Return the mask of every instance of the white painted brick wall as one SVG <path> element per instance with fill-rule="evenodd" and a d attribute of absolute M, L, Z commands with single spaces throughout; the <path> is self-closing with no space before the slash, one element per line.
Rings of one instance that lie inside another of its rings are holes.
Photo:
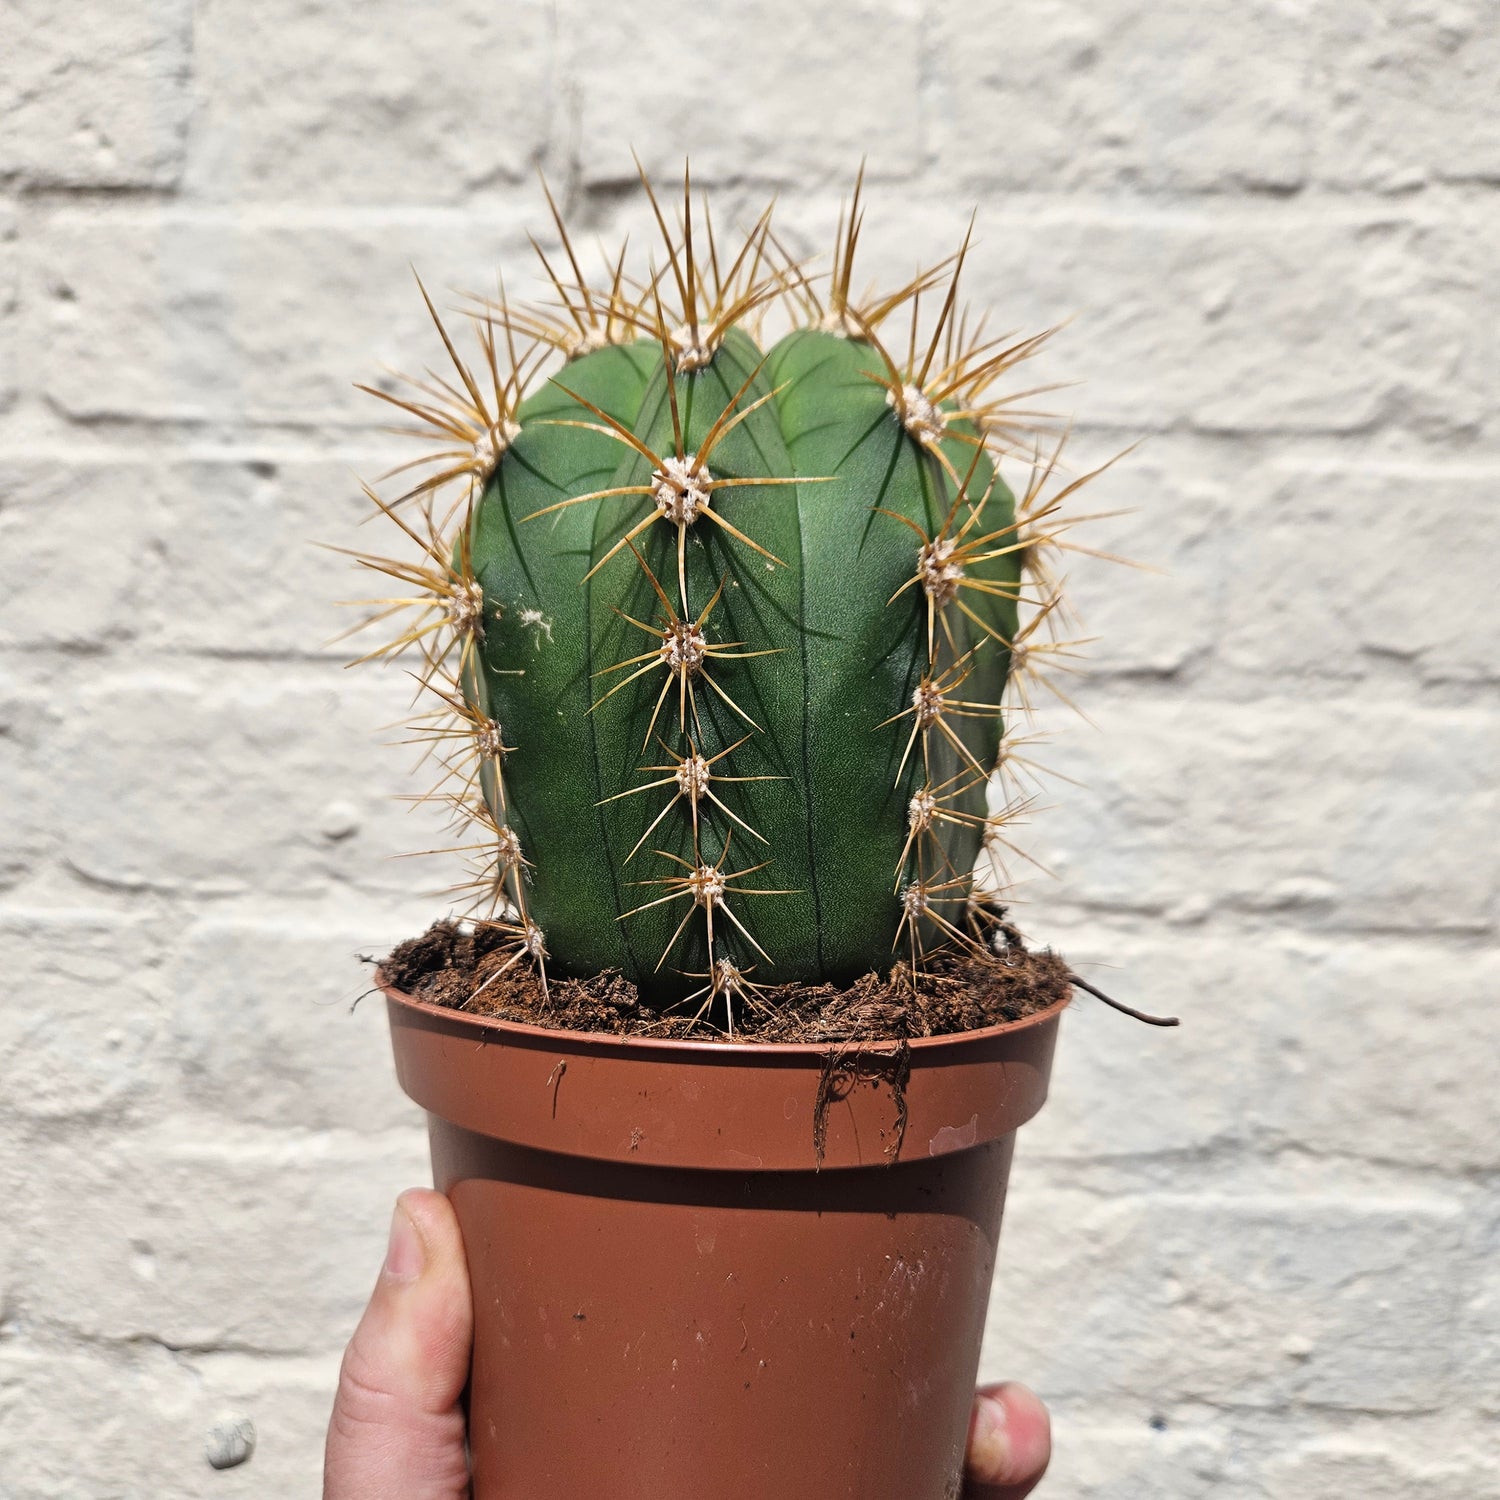
<path fill-rule="evenodd" d="M 1132 999 L 1185 1016 L 1167 1035 L 1085 1006 L 1067 1020 L 1052 1102 L 1020 1147 L 984 1370 L 1030 1380 L 1056 1409 L 1057 1461 L 1041 1495 L 1121 1500 L 1500 1497 L 1500 1011 L 1497 1002 L 1500 392 L 1500 2 L 869 0 L 831 7 L 519 0 L 427 6 L 280 0 L 14 0 L 0 11 L 0 1142 L 0 1495 L 6 1500 L 313 1496 L 335 1362 L 378 1263 L 390 1196 L 426 1171 L 421 1123 L 393 1086 L 380 1007 L 350 1008 L 366 977 L 356 958 L 426 924 L 440 876 L 388 857 L 424 837 L 399 803 L 402 761 L 376 743 L 403 698 L 395 675 L 344 674 L 330 636 L 351 575 L 309 540 L 349 541 L 359 509 L 350 471 L 376 472 L 388 448 L 351 381 L 429 352 L 408 262 L 438 288 L 527 275 L 524 230 L 544 223 L 531 167 L 543 164 L 589 233 L 643 227 L 626 147 L 669 174 L 686 150 L 727 214 L 776 190 L 791 243 L 821 245 L 856 159 L 870 154 L 869 270 L 899 275 L 953 246 L 975 201 L 982 211 L 969 291 L 1012 327 L 1076 316 L 1043 371 L 1072 378 L 1082 455 L 1150 439 L 1098 492 L 1102 504 L 1140 507 L 1097 533 L 1168 577 L 1080 566 L 1076 593 L 1101 646 L 1081 696 L 1100 729 L 1072 728 L 1052 756 L 1085 786 L 1057 785 L 1032 846 L 1062 879 L 1028 886 L 1024 923 Z M 211 1472 L 203 1434 L 221 1415 L 252 1417 L 261 1441 L 250 1465 Z"/>

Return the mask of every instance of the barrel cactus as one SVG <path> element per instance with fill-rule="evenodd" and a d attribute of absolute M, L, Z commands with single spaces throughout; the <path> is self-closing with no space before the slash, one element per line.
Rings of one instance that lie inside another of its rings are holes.
<path fill-rule="evenodd" d="M 959 302 L 967 247 L 888 294 L 856 296 L 854 274 L 862 217 L 858 185 L 840 220 L 831 265 L 818 274 L 786 255 L 766 213 L 728 249 L 685 182 L 680 211 L 670 214 L 645 183 L 662 238 L 656 261 L 634 278 L 622 255 L 590 282 L 549 195 L 561 250 L 541 258 L 557 300 L 528 308 L 502 300 L 465 307 L 478 347 L 466 361 L 428 299 L 451 369 L 373 393 L 401 413 L 402 426 L 433 443 L 390 494 L 368 493 L 413 548 L 403 561 L 356 555 L 397 581 L 370 618 L 402 618 L 399 634 L 370 657 L 407 656 L 427 696 L 414 727 L 446 777 L 437 792 L 473 830 L 480 918 L 505 930 L 512 964 L 575 977 L 617 969 L 660 1009 L 688 1004 L 728 1025 L 771 984 L 847 982 L 901 962 L 918 970 L 943 950 L 991 946 L 1013 823 L 1026 807 L 1026 720 L 1034 691 L 1073 656 L 1057 569 L 1067 523 L 1060 508 L 1084 479 L 1063 483 L 1021 394 L 996 389 L 1042 338 L 992 338 Z M 1000 475 L 1003 463 L 1030 476 L 1017 494 Z"/>

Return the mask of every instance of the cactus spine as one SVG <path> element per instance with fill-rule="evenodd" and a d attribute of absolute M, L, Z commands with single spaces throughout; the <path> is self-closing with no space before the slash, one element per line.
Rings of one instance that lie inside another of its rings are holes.
<path fill-rule="evenodd" d="M 406 629 L 371 657 L 415 652 L 434 708 L 417 730 L 450 776 L 437 793 L 477 829 L 483 867 L 474 885 L 514 944 L 510 962 L 580 976 L 617 968 L 659 1006 L 696 1002 L 729 1020 L 771 983 L 847 981 L 900 960 L 919 966 L 937 947 L 984 944 L 1009 824 L 1027 800 L 1009 775 L 1010 807 L 989 811 L 995 770 L 1026 773 L 1005 716 L 1072 656 L 1054 563 L 1065 525 L 1058 508 L 1084 479 L 1056 488 L 1018 399 L 991 393 L 1042 339 L 991 339 L 961 311 L 958 288 L 969 246 L 890 295 L 858 301 L 850 294 L 861 221 L 859 184 L 839 226 L 831 271 L 817 281 L 783 255 L 765 213 L 729 258 L 685 184 L 675 227 L 647 183 L 664 256 L 644 283 L 627 276 L 623 252 L 599 287 L 586 281 L 549 193 L 567 270 L 541 256 L 560 305 L 541 309 L 490 302 L 470 311 L 481 355 L 469 369 L 428 301 L 454 372 L 377 394 L 437 448 L 406 470 L 421 476 L 395 499 L 370 498 L 415 547 L 416 562 L 355 555 L 415 591 L 379 602 L 373 618 L 402 617 Z M 1031 478 L 1018 504 L 996 464 L 1029 458 Z M 793 326 L 767 346 L 761 329 L 774 316 Z"/>

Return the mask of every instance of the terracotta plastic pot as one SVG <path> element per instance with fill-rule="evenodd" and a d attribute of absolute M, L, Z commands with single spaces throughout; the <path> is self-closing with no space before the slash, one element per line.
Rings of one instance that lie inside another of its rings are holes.
<path fill-rule="evenodd" d="M 456 1206 L 473 1278 L 477 1330 L 469 1401 L 475 1500 L 951 1500 L 960 1493 L 963 1451 L 1015 1132 L 1044 1102 L 1062 1004 L 1025 1021 L 959 1036 L 857 1047 L 745 1045 L 628 1039 L 498 1023 L 417 1002 L 386 990 L 399 1083 L 428 1113 L 436 1184 Z"/>

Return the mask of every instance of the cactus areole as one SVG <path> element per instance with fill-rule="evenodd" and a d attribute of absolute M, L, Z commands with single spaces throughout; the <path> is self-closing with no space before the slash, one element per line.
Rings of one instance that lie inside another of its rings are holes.
<path fill-rule="evenodd" d="M 617 969 L 652 1007 L 694 1010 L 722 1029 L 772 985 L 844 983 L 903 964 L 912 973 L 953 947 L 994 951 L 1011 825 L 1026 806 L 1025 734 L 1033 689 L 1070 661 L 1055 567 L 1067 523 L 1059 507 L 1083 480 L 1053 485 L 1056 451 L 1039 436 L 1007 376 L 1042 340 L 991 336 L 958 299 L 967 248 L 885 296 L 850 293 L 861 220 L 858 185 L 823 273 L 787 258 L 766 214 L 727 249 L 685 185 L 675 225 L 646 184 L 663 242 L 635 280 L 623 257 L 590 283 L 553 204 L 562 250 L 543 258 L 556 299 L 539 306 L 475 302 L 476 356 L 464 359 L 429 301 L 452 371 L 375 391 L 432 450 L 402 471 L 402 494 L 370 497 L 416 550 L 405 561 L 358 555 L 414 596 L 377 599 L 373 618 L 400 618 L 400 636 L 370 656 L 408 655 L 426 691 L 415 733 L 449 777 L 437 793 L 471 832 L 458 842 L 478 850 L 475 918 L 505 930 L 508 969 L 579 978 Z"/>

